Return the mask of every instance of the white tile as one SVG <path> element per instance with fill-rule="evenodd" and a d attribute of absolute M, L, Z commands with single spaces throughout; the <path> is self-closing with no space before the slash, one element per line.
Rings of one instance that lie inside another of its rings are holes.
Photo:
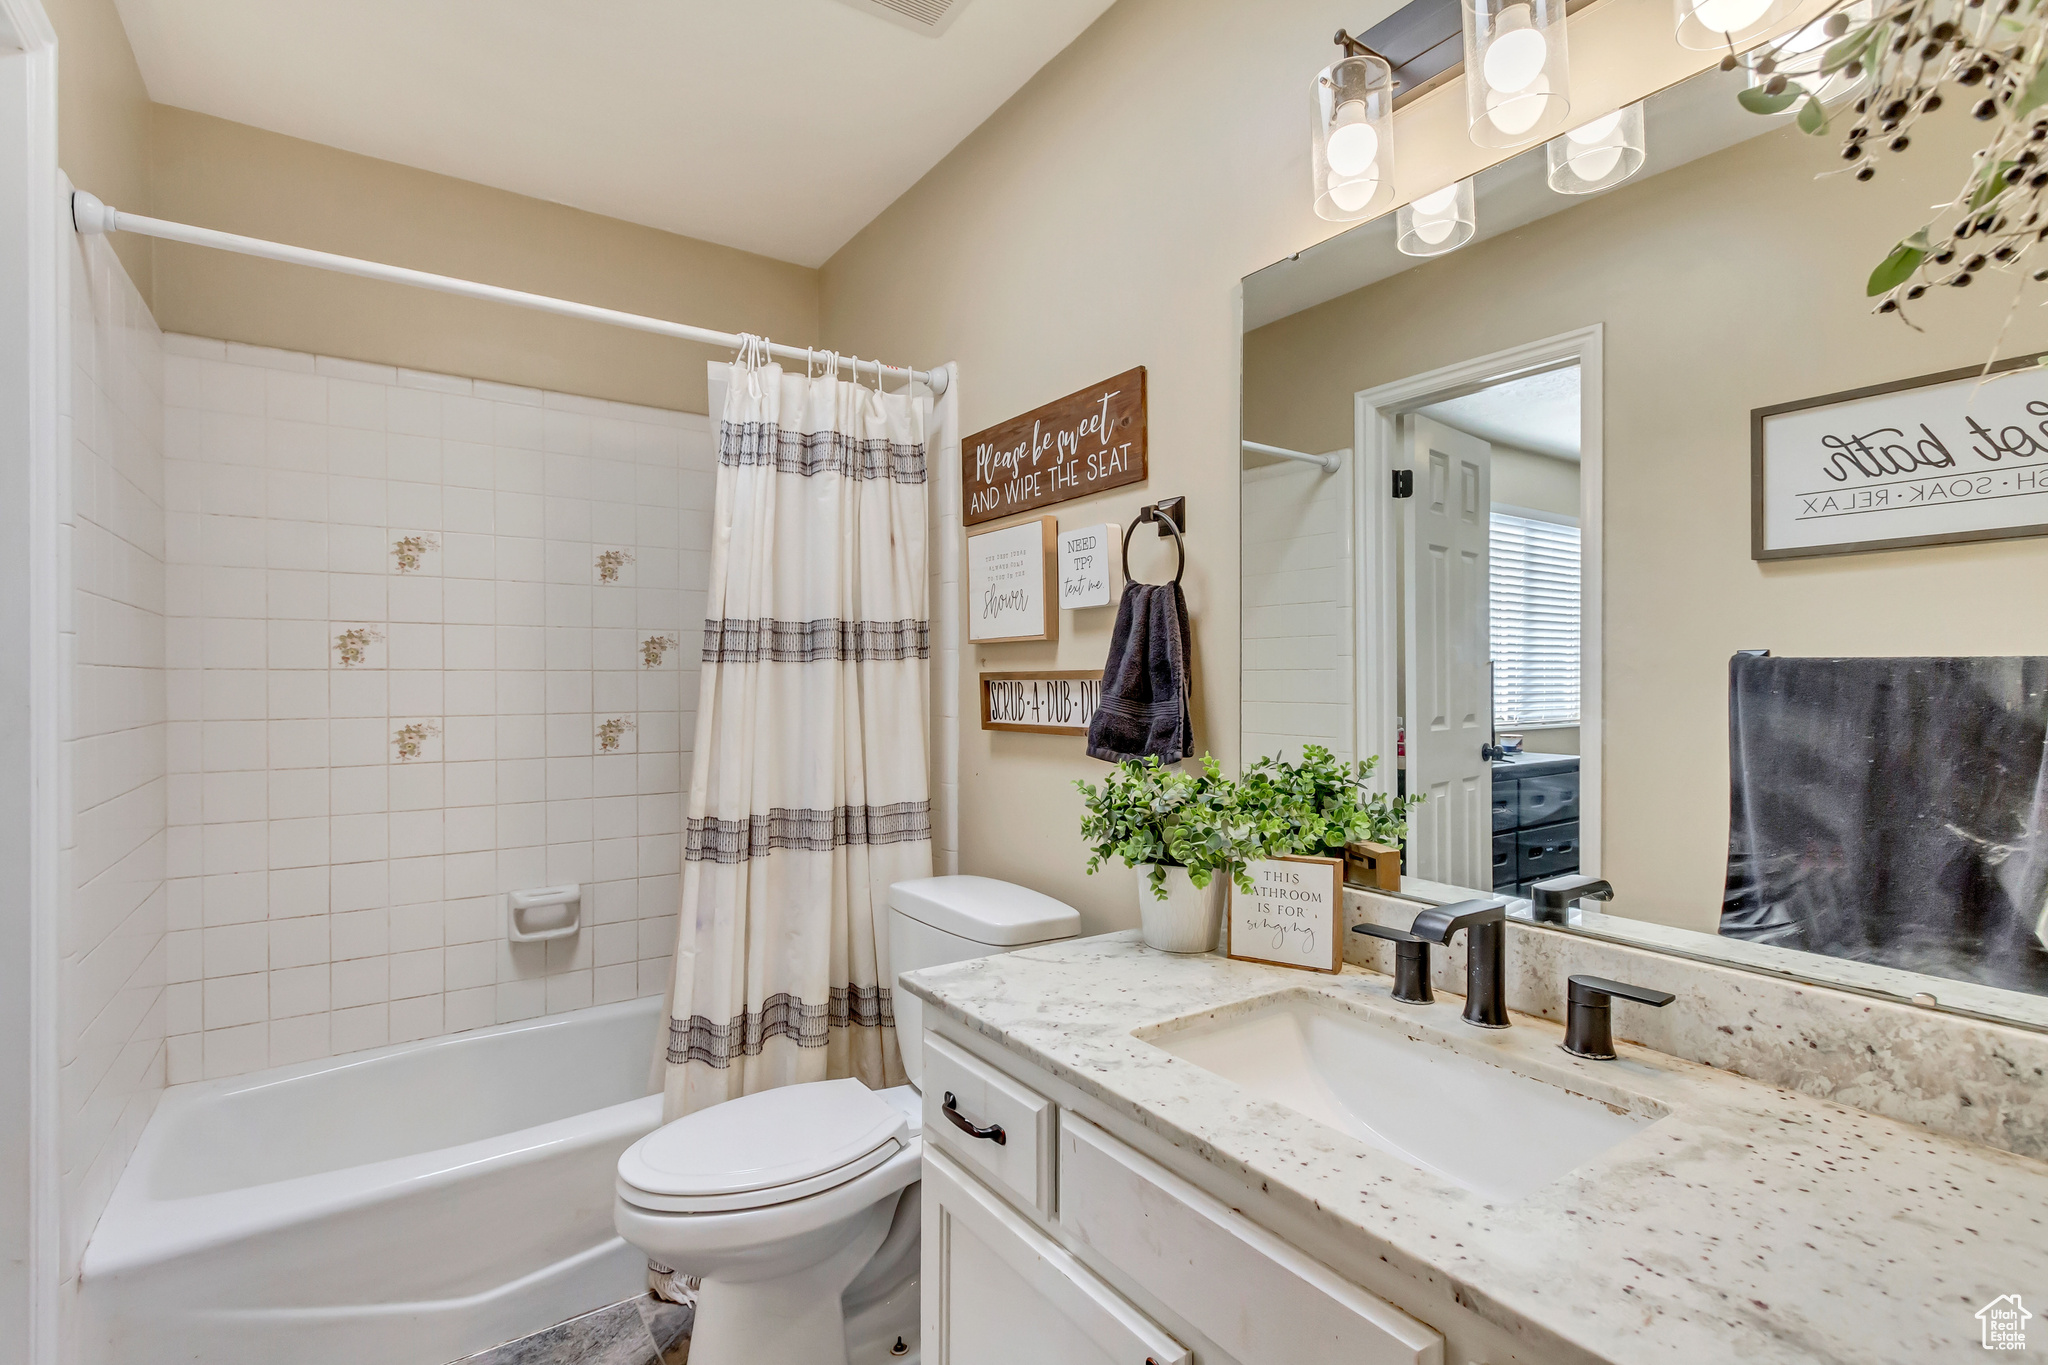
<path fill-rule="evenodd" d="M 230 1028 L 210 1029 L 203 1034 L 203 1075 L 209 1079 L 245 1074 L 268 1066 L 268 1024 L 260 1022 Z"/>
<path fill-rule="evenodd" d="M 335 1010 L 330 1017 L 330 1039 L 332 1055 L 337 1055 L 384 1046 L 390 1042 L 388 1005 L 379 1003 L 360 1007 Z"/>

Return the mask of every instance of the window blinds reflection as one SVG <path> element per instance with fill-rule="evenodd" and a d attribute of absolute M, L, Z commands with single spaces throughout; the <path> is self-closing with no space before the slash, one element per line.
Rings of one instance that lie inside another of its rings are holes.
<path fill-rule="evenodd" d="M 1489 590 L 1489 629 L 1496 725 L 1503 727 L 1577 724 L 1580 718 L 1580 533 L 1579 526 L 1495 511 L 1491 515 Z"/>

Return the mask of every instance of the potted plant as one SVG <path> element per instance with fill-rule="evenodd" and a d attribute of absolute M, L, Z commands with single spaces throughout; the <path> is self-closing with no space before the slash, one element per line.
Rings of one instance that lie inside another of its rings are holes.
<path fill-rule="evenodd" d="M 1421 795 L 1394 797 L 1381 792 L 1365 793 L 1363 783 L 1379 762 L 1377 754 L 1355 764 L 1340 763 L 1328 749 L 1308 744 L 1298 764 L 1271 755 L 1257 760 L 1239 780 L 1238 804 L 1241 817 L 1249 821 L 1266 856 L 1301 856 L 1345 859 L 1347 882 L 1398 891 L 1400 847 L 1406 837 L 1408 811 L 1424 799 Z"/>
<path fill-rule="evenodd" d="M 1234 879 L 1247 891 L 1251 890 L 1243 863 L 1261 852 L 1251 826 L 1237 809 L 1236 785 L 1222 775 L 1214 758 L 1205 754 L 1200 775 L 1163 766 L 1157 757 L 1122 762 L 1100 785 L 1076 781 L 1085 803 L 1080 829 L 1089 846 L 1088 872 L 1092 874 L 1111 856 L 1137 871 L 1143 942 L 1162 951 L 1188 953 L 1211 951 L 1218 940 L 1225 879 Z"/>

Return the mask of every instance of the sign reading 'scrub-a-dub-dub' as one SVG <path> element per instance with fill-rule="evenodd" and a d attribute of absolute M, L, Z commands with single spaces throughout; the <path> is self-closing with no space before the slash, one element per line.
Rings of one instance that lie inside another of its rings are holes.
<path fill-rule="evenodd" d="M 1143 480 L 1147 477 L 1146 408 L 1146 370 L 1140 366 L 974 434 L 962 440 L 964 522 L 971 525 Z"/>

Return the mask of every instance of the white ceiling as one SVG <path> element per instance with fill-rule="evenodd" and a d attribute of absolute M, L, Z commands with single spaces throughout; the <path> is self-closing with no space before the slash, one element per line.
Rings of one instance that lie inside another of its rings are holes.
<path fill-rule="evenodd" d="M 1418 410 L 1424 415 L 1482 439 L 1549 456 L 1575 461 L 1580 458 L 1580 368 L 1575 364 L 1507 381 Z"/>
<path fill-rule="evenodd" d="M 956 0 L 957 15 L 942 36 L 932 37 L 833 0 L 116 0 L 152 100 L 815 267 L 897 198 L 1105 10 L 1111 0 Z"/>

